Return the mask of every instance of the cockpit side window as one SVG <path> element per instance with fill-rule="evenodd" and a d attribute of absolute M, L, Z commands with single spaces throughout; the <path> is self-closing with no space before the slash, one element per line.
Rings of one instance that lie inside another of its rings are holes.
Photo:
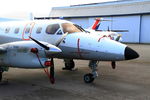
<path fill-rule="evenodd" d="M 14 33 L 17 34 L 19 33 L 19 28 L 17 28 L 19 27 L 15 28 Z"/>
<path fill-rule="evenodd" d="M 55 34 L 60 27 L 59 24 L 50 24 L 52 25 L 48 25 L 46 29 L 46 33 L 49 34 Z"/>
<path fill-rule="evenodd" d="M 62 24 L 63 30 L 64 33 L 68 32 L 69 33 L 81 32 L 83 32 L 74 25 L 70 23 L 64 23 Z"/>
<path fill-rule="evenodd" d="M 40 34 L 42 30 L 42 27 L 38 27 L 36 31 L 37 34 Z"/>

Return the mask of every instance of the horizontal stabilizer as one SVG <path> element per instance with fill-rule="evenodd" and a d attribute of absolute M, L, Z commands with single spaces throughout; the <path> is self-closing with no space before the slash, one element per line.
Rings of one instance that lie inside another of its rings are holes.
<path fill-rule="evenodd" d="M 130 32 L 127 30 L 95 30 L 98 31 L 103 31 L 116 32 Z"/>

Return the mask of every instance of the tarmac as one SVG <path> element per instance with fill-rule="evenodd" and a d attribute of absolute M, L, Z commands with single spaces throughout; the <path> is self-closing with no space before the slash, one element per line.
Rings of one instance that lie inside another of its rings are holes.
<path fill-rule="evenodd" d="M 88 61 L 84 60 L 75 60 L 76 66 L 79 69 L 76 71 L 66 71 L 62 70 L 63 65 L 63 60 L 57 59 L 53 60 L 55 61 L 55 74 L 56 80 L 55 84 L 52 85 L 49 81 L 48 77 L 44 73 L 43 69 L 26 69 L 10 68 L 9 71 L 4 73 L 3 76 L 3 83 L 0 84 L 0 100 L 150 100 L 150 49 L 150 45 L 138 44 L 129 44 L 129 46 L 135 50 L 140 54 L 139 58 L 134 60 L 124 61 L 117 62 L 117 66 L 115 70 L 111 68 L 110 62 L 100 62 L 98 66 L 98 69 L 99 77 L 97 77 L 93 83 L 89 84 L 84 83 L 83 78 L 84 74 L 91 72 L 91 71 L 88 66 Z"/>

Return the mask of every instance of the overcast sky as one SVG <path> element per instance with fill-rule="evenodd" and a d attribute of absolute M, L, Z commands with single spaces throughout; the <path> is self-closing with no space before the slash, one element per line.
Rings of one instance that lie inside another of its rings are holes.
<path fill-rule="evenodd" d="M 52 7 L 67 6 L 72 5 L 83 4 L 92 3 L 101 2 L 112 1 L 116 1 L 114 0 L 1 0 L 0 3 L 0 17 L 4 17 L 21 18 L 27 18 L 31 12 L 34 16 L 39 17 L 44 16 L 48 16 Z"/>

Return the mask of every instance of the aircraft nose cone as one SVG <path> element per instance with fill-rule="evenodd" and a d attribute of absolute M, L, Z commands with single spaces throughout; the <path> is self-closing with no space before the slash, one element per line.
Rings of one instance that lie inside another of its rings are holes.
<path fill-rule="evenodd" d="M 139 54 L 135 51 L 132 49 L 128 47 L 126 47 L 125 50 L 125 60 L 127 60 L 134 59 L 139 57 Z"/>

